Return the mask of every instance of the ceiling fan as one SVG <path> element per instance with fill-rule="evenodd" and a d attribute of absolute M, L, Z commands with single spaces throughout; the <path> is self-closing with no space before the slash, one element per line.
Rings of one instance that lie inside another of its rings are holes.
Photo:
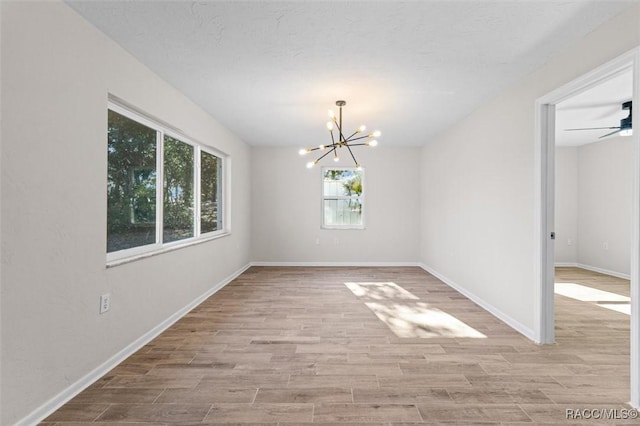
<path fill-rule="evenodd" d="M 620 120 L 620 125 L 613 127 L 607 127 L 585 128 L 569 129 L 565 129 L 565 131 L 590 130 L 615 130 L 600 137 L 597 139 L 601 139 L 615 134 L 620 132 L 620 136 L 630 136 L 632 133 L 632 101 L 627 101 L 622 104 L 622 110 L 624 111 L 628 110 L 629 112 L 628 116 Z"/>

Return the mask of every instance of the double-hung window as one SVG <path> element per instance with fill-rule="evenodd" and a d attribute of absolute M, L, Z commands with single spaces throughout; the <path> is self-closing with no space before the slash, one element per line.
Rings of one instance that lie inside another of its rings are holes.
<path fill-rule="evenodd" d="M 223 219 L 223 176 L 225 156 L 209 147 L 197 143 L 157 122 L 114 103 L 110 103 L 108 110 L 108 122 L 107 231 L 107 262 L 116 261 L 224 234 Z"/>
<path fill-rule="evenodd" d="M 364 194 L 363 190 L 364 172 L 361 168 L 323 168 L 322 173 L 323 179 L 322 183 L 323 199 L 322 197 L 323 221 L 323 228 L 346 229 L 360 229 L 364 228 Z"/>

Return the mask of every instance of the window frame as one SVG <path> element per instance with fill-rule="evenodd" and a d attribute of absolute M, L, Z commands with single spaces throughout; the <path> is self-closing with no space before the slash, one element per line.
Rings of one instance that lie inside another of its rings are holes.
<path fill-rule="evenodd" d="M 228 215 L 230 211 L 228 192 L 228 185 L 230 181 L 228 174 L 230 159 L 228 155 L 217 149 L 199 142 L 160 120 L 154 118 L 125 103 L 110 96 L 107 105 L 107 109 L 152 129 L 156 131 L 156 210 L 155 243 L 106 253 L 106 266 L 110 267 L 184 247 L 219 238 L 230 234 Z M 163 242 L 164 225 L 164 141 L 165 136 L 172 138 L 193 147 L 194 151 L 193 175 L 194 199 L 194 236 L 166 243 Z M 201 173 L 200 160 L 202 151 L 215 156 L 219 160 L 218 183 L 219 198 L 221 206 L 218 210 L 218 221 L 220 229 L 202 234 L 201 229 L 200 187 Z M 105 224 L 109 224 L 107 215 Z"/>
<path fill-rule="evenodd" d="M 329 166 L 321 168 L 321 207 L 321 229 L 336 230 L 362 230 L 366 229 L 365 222 L 365 215 L 366 207 L 365 196 L 366 192 L 365 171 L 363 167 L 327 167 Z M 341 171 L 345 170 L 356 171 L 361 174 L 362 184 L 362 192 L 360 196 L 325 196 L 324 189 L 324 178 L 326 171 L 336 170 Z M 329 225 L 325 223 L 325 201 L 328 199 L 343 199 L 347 200 L 358 199 L 361 201 L 361 213 L 362 223 L 359 225 L 347 224 L 349 225 Z"/>
<path fill-rule="evenodd" d="M 218 171 L 217 190 L 219 197 L 221 206 L 218 207 L 218 221 L 220 229 L 213 231 L 205 232 L 205 236 L 209 235 L 214 236 L 226 229 L 229 222 L 229 216 L 230 209 L 228 209 L 229 204 L 226 197 L 227 189 L 227 182 L 230 182 L 229 159 L 222 156 L 216 149 L 201 146 L 197 151 L 196 168 L 197 166 L 196 178 L 196 184 L 198 200 L 196 209 L 197 213 L 196 220 L 197 218 L 196 228 L 199 235 L 203 235 L 201 232 L 202 223 L 201 204 L 201 168 L 202 152 L 215 156 L 219 161 L 218 165 L 219 173 Z"/>

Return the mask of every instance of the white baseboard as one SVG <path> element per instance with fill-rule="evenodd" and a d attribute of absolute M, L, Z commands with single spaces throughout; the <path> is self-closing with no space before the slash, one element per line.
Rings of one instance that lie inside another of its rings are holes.
<path fill-rule="evenodd" d="M 584 264 L 578 263 L 572 263 L 559 262 L 555 263 L 555 267 L 574 267 L 583 269 L 615 277 L 623 279 L 630 280 L 630 275 L 606 269 Z"/>
<path fill-rule="evenodd" d="M 515 330 L 531 340 L 534 341 L 535 337 L 533 330 L 514 319 L 497 308 L 469 291 L 465 289 L 446 277 L 421 262 L 419 266 L 424 270 L 437 278 L 472 301 Z"/>
<path fill-rule="evenodd" d="M 34 425 L 40 422 L 100 378 L 127 358 L 163 332 L 189 312 L 225 286 L 249 268 L 252 265 L 249 263 L 227 277 L 200 296 L 195 299 L 186 306 L 173 314 L 161 323 L 134 341 L 90 372 L 42 405 L 14 425 L 18 426 L 27 426 Z"/>
<path fill-rule="evenodd" d="M 557 267 L 578 267 L 578 264 L 574 262 L 555 262 L 554 266 Z"/>
<path fill-rule="evenodd" d="M 418 267 L 420 266 L 418 262 L 281 262 L 259 261 L 251 262 L 251 266 L 271 266 L 294 267 Z"/>

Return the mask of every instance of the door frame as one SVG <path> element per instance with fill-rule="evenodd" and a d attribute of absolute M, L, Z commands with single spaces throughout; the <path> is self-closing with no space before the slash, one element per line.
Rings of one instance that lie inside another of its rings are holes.
<path fill-rule="evenodd" d="M 550 234 L 554 232 L 555 192 L 555 105 L 562 101 L 631 69 L 633 70 L 633 100 L 640 100 L 640 46 L 575 79 L 540 98 L 535 101 L 535 183 L 534 214 L 535 218 L 534 231 L 534 277 L 535 281 L 534 302 L 534 340 L 541 344 L 551 344 L 555 342 L 554 295 L 554 243 Z M 636 408 L 640 408 L 640 158 L 640 130 L 635 130 L 632 136 L 633 147 L 633 179 L 630 274 L 631 280 L 630 357 L 630 385 L 631 405 Z M 634 123 L 640 123 L 640 108 L 634 108 L 632 119 Z"/>

